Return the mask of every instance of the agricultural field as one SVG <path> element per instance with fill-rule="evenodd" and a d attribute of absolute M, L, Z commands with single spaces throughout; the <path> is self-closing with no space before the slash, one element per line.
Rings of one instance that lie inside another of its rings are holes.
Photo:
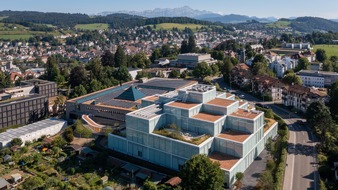
<path fill-rule="evenodd" d="M 107 24 L 99 23 L 96 23 L 92 24 L 78 24 L 74 27 L 77 29 L 86 30 L 104 30 L 109 28 L 109 25 Z"/>
<path fill-rule="evenodd" d="M 270 23 L 266 25 L 268 28 L 281 28 L 281 29 L 289 27 L 289 24 L 292 22 L 286 21 L 275 21 L 277 22 Z"/>
<path fill-rule="evenodd" d="M 2 16 L 1 18 L 0 16 L 0 20 L 2 20 L 8 17 L 9 16 Z"/>
<path fill-rule="evenodd" d="M 172 30 L 174 28 L 178 28 L 180 30 L 184 30 L 186 27 L 189 28 L 194 31 L 196 30 L 196 27 L 200 28 L 205 25 L 193 24 L 187 24 L 171 23 L 160 23 L 162 24 L 157 24 L 156 26 L 156 30 L 161 30 L 159 29 L 168 30 Z"/>
<path fill-rule="evenodd" d="M 331 45 L 327 44 L 329 45 L 314 45 L 313 48 L 314 53 L 317 49 L 323 49 L 325 50 L 328 57 L 328 58 L 334 55 L 337 56 L 338 56 L 338 45 Z"/>
<path fill-rule="evenodd" d="M 15 39 L 22 40 L 20 39 L 25 40 L 27 40 L 34 35 L 26 34 L 12 34 L 14 35 L 10 34 L 9 35 L 7 34 L 0 34 L 0 39 L 5 40 L 17 40 Z"/>

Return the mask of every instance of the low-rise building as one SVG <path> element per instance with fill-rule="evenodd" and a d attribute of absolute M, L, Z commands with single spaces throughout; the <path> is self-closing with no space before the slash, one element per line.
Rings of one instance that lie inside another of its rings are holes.
<path fill-rule="evenodd" d="M 316 87 L 320 88 L 329 87 L 335 82 L 338 80 L 338 73 L 334 72 L 319 71 L 307 70 L 302 70 L 296 73 L 301 79 L 304 86 L 312 87 Z"/>
<path fill-rule="evenodd" d="M 250 85 L 251 87 L 251 81 L 253 76 L 249 66 L 245 65 L 247 64 L 241 63 L 243 64 L 237 64 L 231 71 L 230 79 L 231 84 L 237 85 L 239 87 L 244 87 Z"/>
<path fill-rule="evenodd" d="M 277 123 L 275 122 L 271 125 L 264 124 L 264 112 L 248 110 L 248 104 L 235 100 L 227 99 L 226 93 L 217 93 L 215 86 L 197 84 L 178 90 L 177 92 L 160 95 L 157 102 L 127 114 L 126 119 L 126 129 L 117 133 L 108 135 L 108 147 L 113 150 L 156 164 L 175 170 L 179 170 L 184 164 L 188 160 L 194 155 L 199 154 L 205 154 L 209 156 L 212 161 L 220 163 L 220 167 L 225 174 L 225 186 L 231 186 L 235 181 L 235 174 L 239 172 L 244 172 L 264 148 L 265 144 L 269 138 L 274 138 L 277 134 Z"/>
<path fill-rule="evenodd" d="M 53 118 L 49 118 L 49 119 L 44 120 L 34 123 L 21 127 L 13 129 L 8 129 L 6 132 L 0 133 L 0 148 L 6 147 L 6 146 L 10 145 L 10 142 L 15 138 L 20 138 L 23 142 L 36 140 L 42 136 L 47 135 L 45 136 L 50 136 L 54 135 L 58 133 L 67 126 L 67 122 L 64 120 L 57 119 Z"/>
<path fill-rule="evenodd" d="M 313 102 L 317 101 L 321 101 L 323 102 L 327 100 L 327 93 L 326 89 L 321 89 L 310 87 L 306 87 L 298 85 L 293 85 L 289 86 L 285 86 L 283 89 L 282 97 L 282 101 L 285 106 L 290 106 L 295 108 L 305 113 L 309 105 Z"/>
<path fill-rule="evenodd" d="M 282 90 L 284 85 L 279 79 L 267 76 L 256 76 L 253 78 L 252 85 L 253 85 L 252 88 L 253 92 L 262 96 L 263 98 L 267 96 L 267 97 L 271 97 L 271 101 L 275 101 L 282 100 Z"/>
<path fill-rule="evenodd" d="M 285 46 L 285 48 L 296 49 L 304 49 L 311 50 L 312 48 L 311 49 L 311 44 L 309 43 L 286 43 Z"/>
<path fill-rule="evenodd" d="M 190 53 L 186 53 L 184 54 L 180 54 L 177 56 L 177 60 L 174 60 L 170 62 L 170 66 L 177 67 L 185 67 L 190 69 L 194 69 L 197 65 L 199 63 L 204 62 L 208 64 L 209 66 L 213 64 L 217 63 L 217 60 L 214 60 L 211 56 L 210 54 L 206 54 Z"/>

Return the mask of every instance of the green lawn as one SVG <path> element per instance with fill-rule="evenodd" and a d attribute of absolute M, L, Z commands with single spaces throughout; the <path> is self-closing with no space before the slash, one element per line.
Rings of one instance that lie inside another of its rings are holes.
<path fill-rule="evenodd" d="M 196 31 L 196 27 L 200 28 L 205 25 L 193 24 L 187 24 L 171 23 L 160 23 L 162 24 L 157 24 L 156 26 L 156 30 L 161 30 L 159 29 L 168 30 L 172 30 L 174 27 L 179 29 L 180 30 L 184 30 L 186 27 L 192 29 L 190 30 Z M 153 28 L 153 25 L 152 26 Z"/>
<path fill-rule="evenodd" d="M 78 24 L 74 27 L 77 29 L 88 30 L 104 30 L 109 28 L 109 25 L 107 24 L 99 23 L 96 23 L 92 24 Z"/>
<path fill-rule="evenodd" d="M 328 57 L 328 58 L 334 55 L 338 56 L 338 45 L 314 45 L 313 48 L 314 53 L 317 49 L 323 49 L 325 50 Z"/>
<path fill-rule="evenodd" d="M 7 40 L 23 39 L 26 40 L 33 36 L 34 35 L 26 34 L 16 34 L 12 35 L 4 34 L 5 35 L 0 34 L 0 39 Z"/>
<path fill-rule="evenodd" d="M 275 21 L 277 22 L 270 23 L 266 25 L 267 27 L 272 28 L 286 28 L 290 26 L 288 25 L 292 22 L 286 21 Z"/>

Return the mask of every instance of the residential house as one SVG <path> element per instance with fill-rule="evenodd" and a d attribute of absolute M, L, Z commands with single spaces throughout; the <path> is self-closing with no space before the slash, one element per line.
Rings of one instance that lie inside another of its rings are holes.
<path fill-rule="evenodd" d="M 271 97 L 271 101 L 277 101 L 282 100 L 282 90 L 284 85 L 279 79 L 267 76 L 255 76 L 252 81 L 252 88 L 253 92 L 260 95 L 264 98 L 265 97 Z"/>
<path fill-rule="evenodd" d="M 295 108 L 305 113 L 308 107 L 311 103 L 316 101 L 320 101 L 324 102 L 327 101 L 327 93 L 326 89 L 321 89 L 310 87 L 306 87 L 298 85 L 289 85 L 291 86 L 286 86 L 283 88 L 282 97 L 282 101 L 285 106 L 290 106 Z"/>
<path fill-rule="evenodd" d="M 251 71 L 249 67 L 249 66 L 245 65 L 247 64 L 241 63 L 243 64 L 237 64 L 236 67 L 235 65 L 231 71 L 230 78 L 231 85 L 232 84 L 236 85 L 239 87 L 244 87 L 250 85 L 251 85 L 251 81 L 253 76 Z"/>
<path fill-rule="evenodd" d="M 274 71 L 279 79 L 284 77 L 284 73 L 289 69 L 293 69 L 295 68 L 297 64 L 297 60 L 292 59 L 288 57 L 284 57 L 283 59 L 277 61 L 277 60 L 274 61 L 269 64 L 270 69 Z"/>

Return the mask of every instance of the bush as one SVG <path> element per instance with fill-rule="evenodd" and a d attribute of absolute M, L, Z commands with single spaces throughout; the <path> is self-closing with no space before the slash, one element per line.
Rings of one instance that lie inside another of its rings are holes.
<path fill-rule="evenodd" d="M 20 146 L 24 143 L 23 142 L 20 138 L 15 138 L 13 139 L 12 139 L 10 143 L 12 146 L 17 146 L 15 145 Z"/>
<path fill-rule="evenodd" d="M 64 137 L 67 142 L 72 142 L 74 140 L 73 129 L 70 127 L 66 129 L 64 133 Z"/>

